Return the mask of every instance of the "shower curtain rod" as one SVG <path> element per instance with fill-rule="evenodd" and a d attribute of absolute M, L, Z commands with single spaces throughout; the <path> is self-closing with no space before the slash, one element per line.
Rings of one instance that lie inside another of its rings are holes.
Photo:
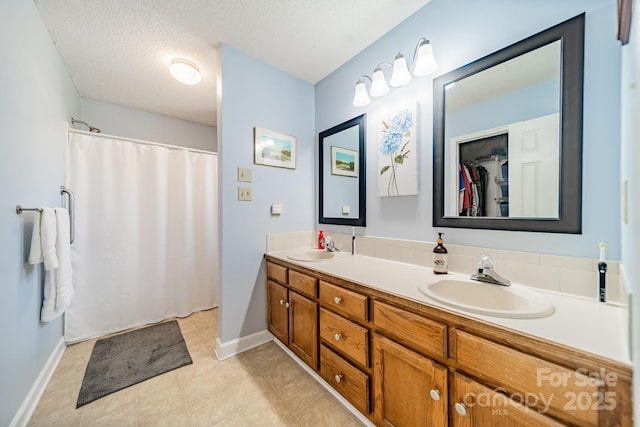
<path fill-rule="evenodd" d="M 198 153 L 207 154 L 211 154 L 216 156 L 219 154 L 216 152 L 203 150 L 180 146 L 166 144 L 142 140 L 110 135 L 102 133 L 94 133 L 77 129 L 69 128 L 69 132 L 91 136 L 101 138 L 113 139 L 118 140 L 142 144 L 162 147 L 170 149 L 185 150 Z"/>

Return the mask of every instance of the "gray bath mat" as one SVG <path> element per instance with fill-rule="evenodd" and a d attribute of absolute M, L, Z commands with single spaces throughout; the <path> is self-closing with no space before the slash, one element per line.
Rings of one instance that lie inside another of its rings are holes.
<path fill-rule="evenodd" d="M 136 384 L 153 377 L 193 363 L 177 322 L 174 320 L 159 324 L 98 340 L 95 344 L 85 374 L 77 402 L 77 408 L 110 394 Z"/>

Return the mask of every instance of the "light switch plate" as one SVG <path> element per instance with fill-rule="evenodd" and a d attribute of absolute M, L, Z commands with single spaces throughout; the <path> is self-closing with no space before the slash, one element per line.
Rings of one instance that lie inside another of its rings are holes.
<path fill-rule="evenodd" d="M 251 169 L 247 168 L 242 168 L 238 167 L 237 172 L 237 180 L 240 182 L 252 182 L 252 173 Z"/>
<path fill-rule="evenodd" d="M 251 201 L 252 199 L 252 189 L 249 187 L 238 187 L 238 200 L 241 201 Z"/>
<path fill-rule="evenodd" d="M 281 215 L 283 212 L 283 204 L 281 203 L 272 203 L 271 208 L 271 214 L 274 215 Z"/>

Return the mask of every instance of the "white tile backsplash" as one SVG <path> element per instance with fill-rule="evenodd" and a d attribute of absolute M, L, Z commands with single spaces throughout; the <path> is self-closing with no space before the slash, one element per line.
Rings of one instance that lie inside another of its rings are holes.
<path fill-rule="evenodd" d="M 526 284 L 526 263 L 522 262 L 511 261 L 499 259 L 496 263 L 494 260 L 494 267 L 496 272 L 501 276 L 509 280 L 514 283 Z"/>
<path fill-rule="evenodd" d="M 598 294 L 597 287 L 597 277 L 596 273 L 592 271 L 578 270 L 567 268 L 561 268 L 561 291 L 567 293 L 581 295 L 593 298 L 597 298 Z"/>
<path fill-rule="evenodd" d="M 561 256 L 457 245 L 445 244 L 449 254 L 449 269 L 453 272 L 472 275 L 477 267 L 480 255 L 485 254 L 490 256 L 497 272 L 502 276 L 515 283 L 597 299 L 597 269 L 598 259 Z M 428 267 L 432 268 L 432 252 L 436 242 L 431 242 L 384 238 L 369 236 L 356 236 L 356 253 L 363 255 Z M 311 231 L 267 234 L 267 252 L 291 249 L 315 247 L 317 243 L 317 231 Z M 607 261 L 607 295 L 608 301 L 628 306 L 629 295 L 621 279 L 619 262 L 615 261 Z M 351 234 L 329 233 L 341 251 L 351 253 Z"/>
<path fill-rule="evenodd" d="M 540 265 L 526 264 L 526 278 L 525 283 L 530 286 L 538 288 L 556 291 L 561 291 L 561 280 L 560 267 L 554 265 L 546 264 Z"/>

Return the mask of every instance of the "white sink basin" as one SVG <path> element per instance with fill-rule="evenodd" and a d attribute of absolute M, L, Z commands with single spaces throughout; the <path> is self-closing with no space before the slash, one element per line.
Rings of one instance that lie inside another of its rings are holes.
<path fill-rule="evenodd" d="M 446 305 L 465 311 L 497 317 L 514 318 L 537 318 L 549 316 L 554 312 L 554 305 L 541 295 L 519 287 L 509 287 L 472 281 L 454 280 L 445 279 L 433 283 L 423 282 L 418 285 L 419 290 L 428 297 Z"/>
<path fill-rule="evenodd" d="M 288 255 L 288 258 L 293 260 L 300 261 L 308 262 L 323 261 L 327 261 L 335 258 L 336 253 L 326 251 L 318 249 L 309 249 L 304 251 L 298 252 L 294 254 Z"/>

